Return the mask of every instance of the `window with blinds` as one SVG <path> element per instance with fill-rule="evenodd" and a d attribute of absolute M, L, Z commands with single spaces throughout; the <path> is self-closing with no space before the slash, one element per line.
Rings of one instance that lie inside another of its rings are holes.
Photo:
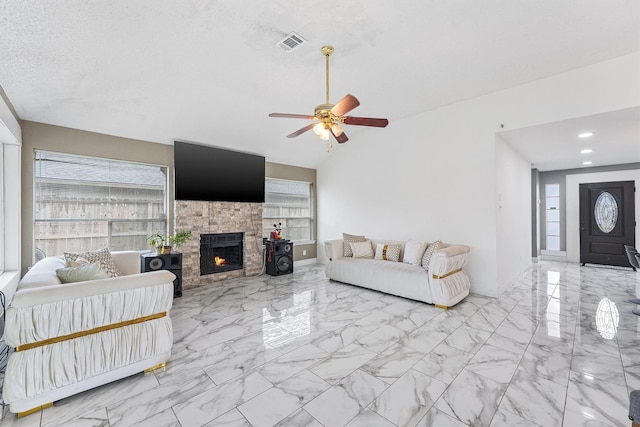
<path fill-rule="evenodd" d="M 263 206 L 263 236 L 267 238 L 274 229 L 274 224 L 282 223 L 282 236 L 286 239 L 296 242 L 309 241 L 313 239 L 312 186 L 310 182 L 305 182 L 266 178 L 265 183 L 265 202 Z"/>
<path fill-rule="evenodd" d="M 80 252 L 108 247 L 112 250 L 149 250 L 148 236 L 167 229 L 167 168 L 162 166 L 42 151 L 35 152 L 34 202 L 34 262 L 45 256 L 59 255 L 65 252 Z"/>

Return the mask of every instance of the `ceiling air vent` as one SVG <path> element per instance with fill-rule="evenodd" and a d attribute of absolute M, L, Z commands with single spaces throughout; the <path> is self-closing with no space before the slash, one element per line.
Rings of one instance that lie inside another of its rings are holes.
<path fill-rule="evenodd" d="M 307 41 L 297 33 L 293 32 L 288 35 L 282 40 L 277 43 L 276 45 L 286 52 L 290 52 L 298 47 Z"/>

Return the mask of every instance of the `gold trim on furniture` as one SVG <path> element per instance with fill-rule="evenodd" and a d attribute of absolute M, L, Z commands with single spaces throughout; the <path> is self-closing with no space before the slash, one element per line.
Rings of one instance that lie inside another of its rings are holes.
<path fill-rule="evenodd" d="M 122 327 L 140 323 L 165 317 L 167 313 L 163 312 L 135 319 L 95 328 L 88 330 L 62 336 L 56 337 L 33 343 L 30 343 L 18 346 L 15 350 L 17 352 L 65 341 L 102 332 Z"/>
<path fill-rule="evenodd" d="M 144 371 L 145 375 L 147 373 L 149 373 L 157 369 L 163 368 L 166 366 L 166 362 L 163 362 L 159 364 L 149 368 L 145 369 Z"/>
<path fill-rule="evenodd" d="M 462 271 L 462 268 L 459 268 L 443 275 L 432 275 L 433 279 L 442 279 L 457 273 Z"/>
<path fill-rule="evenodd" d="M 19 412 L 17 415 L 19 419 L 20 418 L 30 415 L 39 411 L 53 406 L 53 402 L 50 402 L 34 408 L 33 408 L 23 412 Z"/>
<path fill-rule="evenodd" d="M 448 306 L 437 304 L 435 304 L 435 307 L 438 308 L 445 310 L 449 309 L 448 308 Z"/>

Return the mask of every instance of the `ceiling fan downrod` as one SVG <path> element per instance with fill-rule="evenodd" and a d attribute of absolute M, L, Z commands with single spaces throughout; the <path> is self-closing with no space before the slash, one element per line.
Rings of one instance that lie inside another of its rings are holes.
<path fill-rule="evenodd" d="M 322 54 L 325 56 L 326 60 L 325 59 L 326 67 L 326 105 L 330 105 L 329 96 L 329 57 L 333 54 L 334 50 L 335 49 L 331 46 L 326 45 L 328 46 L 323 46 L 321 49 Z"/>

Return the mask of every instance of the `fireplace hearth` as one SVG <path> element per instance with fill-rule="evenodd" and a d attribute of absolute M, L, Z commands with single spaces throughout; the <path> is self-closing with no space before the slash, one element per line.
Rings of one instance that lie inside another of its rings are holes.
<path fill-rule="evenodd" d="M 241 232 L 237 233 L 227 233 L 205 234 L 200 234 L 200 274 L 205 275 L 225 272 L 243 269 L 243 249 L 244 233 Z"/>

